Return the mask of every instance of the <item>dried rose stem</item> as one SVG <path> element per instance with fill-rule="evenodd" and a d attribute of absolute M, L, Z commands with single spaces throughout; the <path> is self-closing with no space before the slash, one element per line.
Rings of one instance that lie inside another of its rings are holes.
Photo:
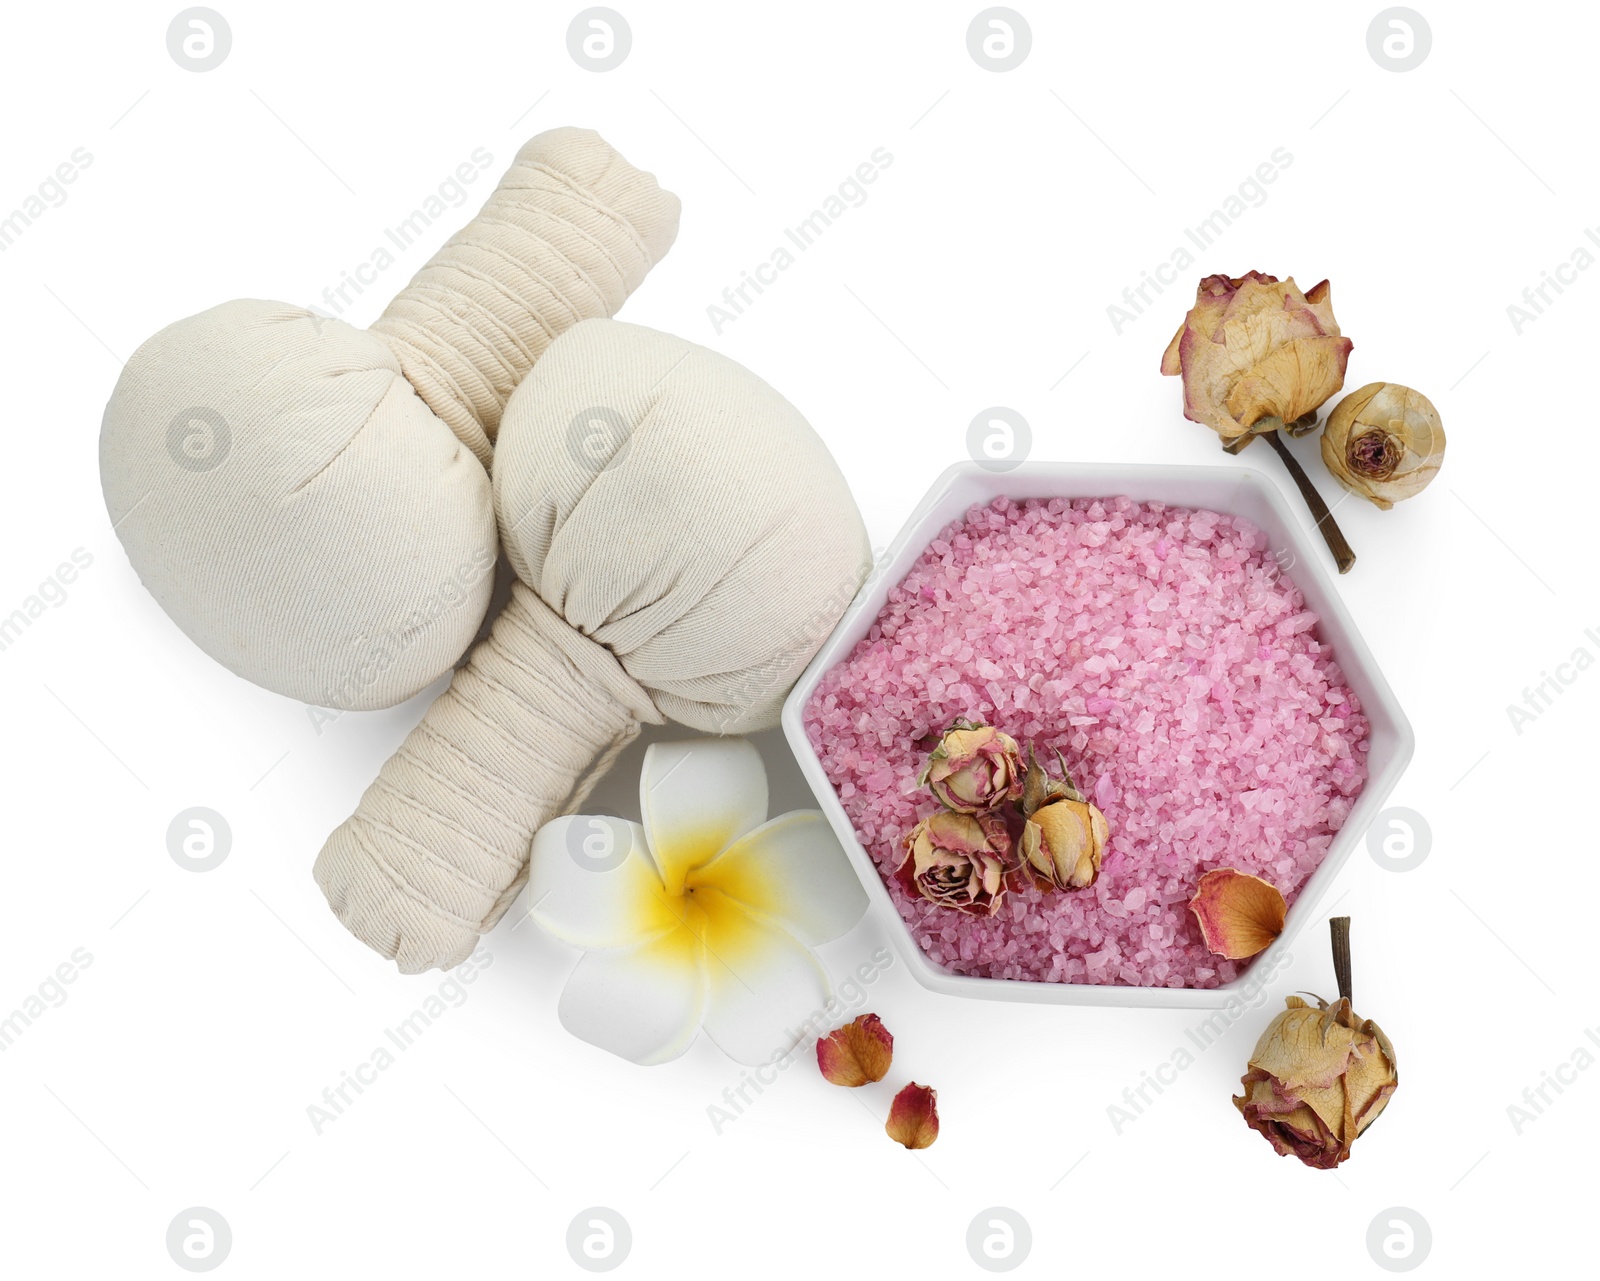
<path fill-rule="evenodd" d="M 1352 993 L 1350 938 L 1351 918 L 1347 916 L 1333 917 L 1329 921 L 1336 978 L 1340 997 L 1347 1001 L 1351 999 Z"/>
<path fill-rule="evenodd" d="M 1286 446 L 1280 439 L 1277 430 L 1262 433 L 1279 456 L 1297 485 L 1331 553 L 1341 574 L 1347 573 L 1356 561 L 1356 556 L 1346 540 L 1322 497 Z"/>

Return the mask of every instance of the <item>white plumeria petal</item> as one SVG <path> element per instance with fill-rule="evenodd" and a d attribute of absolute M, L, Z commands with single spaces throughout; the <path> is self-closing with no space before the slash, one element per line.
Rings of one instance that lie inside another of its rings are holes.
<path fill-rule="evenodd" d="M 698 890 L 695 897 L 706 902 L 705 964 L 706 1004 L 702 1019 L 703 1029 L 724 1052 L 738 1062 L 753 1065 L 773 1061 L 822 1024 L 832 990 L 825 971 L 807 947 L 780 926 L 755 917 L 713 889 Z"/>
<path fill-rule="evenodd" d="M 690 874 L 688 884 L 709 883 L 761 916 L 780 924 L 803 943 L 814 946 L 842 936 L 858 922 L 868 906 L 866 894 L 831 826 L 819 810 L 800 810 L 781 815 L 741 837 L 710 862 Z"/>
<path fill-rule="evenodd" d="M 745 739 L 705 739 L 653 744 L 646 751 L 641 773 L 641 811 L 651 850 L 668 894 L 681 894 L 688 869 L 705 863 L 765 820 L 768 801 L 767 777 L 758 750 Z"/>
<path fill-rule="evenodd" d="M 558 1006 L 559 1020 L 570 1033 L 591 1044 L 642 1065 L 662 1064 L 684 1054 L 700 1028 L 707 995 L 700 942 L 686 926 L 632 948 L 592 950 L 584 954 L 562 993 Z"/>
<path fill-rule="evenodd" d="M 663 935 L 681 924 L 683 900 L 666 895 L 641 825 L 614 818 L 581 815 L 558 818 L 539 829 L 532 842 L 527 893 L 530 914 L 547 931 L 566 942 L 584 948 L 609 948 L 635 944 Z"/>

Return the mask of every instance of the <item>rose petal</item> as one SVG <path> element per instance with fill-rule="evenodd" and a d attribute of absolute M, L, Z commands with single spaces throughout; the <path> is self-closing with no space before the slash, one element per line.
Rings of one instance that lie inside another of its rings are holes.
<path fill-rule="evenodd" d="M 820 811 L 805 810 L 786 813 L 741 837 L 688 879 L 691 885 L 703 876 L 749 909 L 784 926 L 803 943 L 814 946 L 842 936 L 858 922 L 868 906 L 866 894 L 835 833 Z"/>
<path fill-rule="evenodd" d="M 1261 1036 L 1250 1058 L 1250 1067 L 1269 1073 L 1286 1093 L 1299 1097 L 1314 1091 L 1333 1088 L 1348 1068 L 1353 1051 L 1354 1033 L 1341 1023 L 1325 1018 L 1324 1011 L 1308 1006 L 1296 996 L 1286 1000 L 1286 1010 L 1275 1017 Z"/>
<path fill-rule="evenodd" d="M 1160 368 L 1160 372 L 1166 376 L 1177 376 L 1181 374 L 1181 362 L 1179 353 L 1180 345 L 1188 323 L 1186 319 L 1173 336 L 1163 354 Z"/>
<path fill-rule="evenodd" d="M 688 869 L 707 862 L 766 819 L 768 799 L 767 777 L 758 750 L 744 739 L 705 739 L 652 744 L 646 751 L 640 778 L 641 812 L 652 855 L 669 894 L 681 894 Z"/>
<path fill-rule="evenodd" d="M 1394 1064 L 1383 1055 L 1375 1038 L 1367 1039 L 1364 1035 L 1358 1038 L 1354 1056 L 1344 1082 L 1347 1099 L 1356 1128 L 1354 1138 L 1366 1129 L 1383 1110 L 1397 1086 Z"/>
<path fill-rule="evenodd" d="M 816 1048 L 819 1067 L 825 1079 L 836 1085 L 854 1087 L 881 1080 L 887 1072 L 892 1060 L 893 1038 L 875 1013 L 859 1016 L 850 1023 L 818 1039 Z"/>
<path fill-rule="evenodd" d="M 938 1138 L 939 1128 L 935 1089 L 912 1082 L 902 1089 L 894 1098 L 885 1127 L 888 1136 L 909 1149 L 921 1149 L 931 1146 Z"/>
<path fill-rule="evenodd" d="M 1281 892 L 1267 880 L 1224 867 L 1205 873 L 1189 906 L 1196 917 L 1207 947 L 1214 953 L 1230 959 L 1241 959 L 1253 956 L 1265 949 L 1282 933 L 1286 912 L 1286 904 Z"/>
<path fill-rule="evenodd" d="M 1226 399 L 1228 414 L 1247 427 L 1266 417 L 1278 417 L 1287 423 L 1321 406 L 1343 386 L 1352 341 L 1346 337 L 1309 336 L 1286 341 L 1257 362 L 1235 382 Z"/>

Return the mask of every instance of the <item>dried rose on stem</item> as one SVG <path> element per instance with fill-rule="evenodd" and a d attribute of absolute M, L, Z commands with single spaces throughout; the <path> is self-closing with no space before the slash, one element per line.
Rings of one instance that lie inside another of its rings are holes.
<path fill-rule="evenodd" d="M 1347 572 L 1355 558 L 1325 503 L 1276 433 L 1286 426 L 1292 431 L 1314 424 L 1317 409 L 1342 387 L 1352 341 L 1342 336 L 1331 306 L 1329 282 L 1324 280 L 1303 294 L 1294 282 L 1250 270 L 1238 279 L 1216 274 L 1201 280 L 1194 304 L 1163 354 L 1162 374 L 1183 378 L 1185 417 L 1216 430 L 1229 452 L 1238 452 L 1257 435 L 1266 435 L 1303 494 L 1341 572 Z"/>
<path fill-rule="evenodd" d="M 1283 425 L 1313 412 L 1342 387 L 1352 341 L 1342 336 L 1331 306 L 1329 281 L 1324 280 L 1304 294 L 1294 282 L 1250 270 L 1238 279 L 1215 275 L 1204 278 L 1197 287 L 1195 303 L 1167 348 L 1162 361 L 1162 374 L 1183 377 L 1185 417 L 1213 428 L 1226 442 L 1258 431 L 1266 419 Z"/>
<path fill-rule="evenodd" d="M 1340 574 L 1347 573 L 1356 561 L 1356 555 L 1333 518 L 1331 510 L 1276 431 L 1269 431 L 1264 434 L 1297 485 L 1334 559 Z M 1301 424 L 1288 424 L 1290 434 L 1304 434 L 1296 429 Z M 1309 422 L 1303 421 L 1306 431 L 1316 424 L 1314 413 Z"/>
<path fill-rule="evenodd" d="M 1340 998 L 1331 1005 L 1318 997 L 1315 1009 L 1295 995 L 1286 999 L 1287 1008 L 1268 1025 L 1249 1060 L 1249 1072 L 1240 1080 L 1245 1092 L 1232 1100 L 1252 1129 L 1264 1135 L 1280 1155 L 1293 1155 L 1312 1168 L 1333 1169 L 1349 1157 L 1351 1146 L 1383 1110 L 1399 1083 L 1394 1049 L 1386 1036 L 1372 1020 L 1359 1021 L 1351 1008 L 1348 916 L 1330 920 Z"/>

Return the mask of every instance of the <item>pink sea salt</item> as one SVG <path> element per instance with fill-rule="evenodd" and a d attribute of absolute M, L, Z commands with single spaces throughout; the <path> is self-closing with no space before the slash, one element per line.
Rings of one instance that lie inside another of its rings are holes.
<path fill-rule="evenodd" d="M 1271 558 L 1264 535 L 1249 522 L 1226 514 L 1113 498 L 1101 500 L 995 500 L 941 531 L 895 590 L 864 639 L 822 679 L 805 709 L 807 735 L 906 924 L 929 959 L 954 972 L 989 977 L 1081 983 L 1210 988 L 1232 981 L 1246 965 L 1210 954 L 1186 905 L 1203 873 L 1227 865 L 1272 881 L 1291 903 L 1323 858 L 1366 780 L 1367 723 L 1299 591 Z M 1045 895 L 1032 888 L 1009 895 L 993 918 L 942 910 L 903 889 L 890 875 L 902 857 L 900 840 L 934 805 L 914 781 L 937 734 L 959 717 L 996 724 L 1053 761 L 1055 747 L 1107 817 L 1113 832 L 1100 877 L 1089 889 Z"/>

